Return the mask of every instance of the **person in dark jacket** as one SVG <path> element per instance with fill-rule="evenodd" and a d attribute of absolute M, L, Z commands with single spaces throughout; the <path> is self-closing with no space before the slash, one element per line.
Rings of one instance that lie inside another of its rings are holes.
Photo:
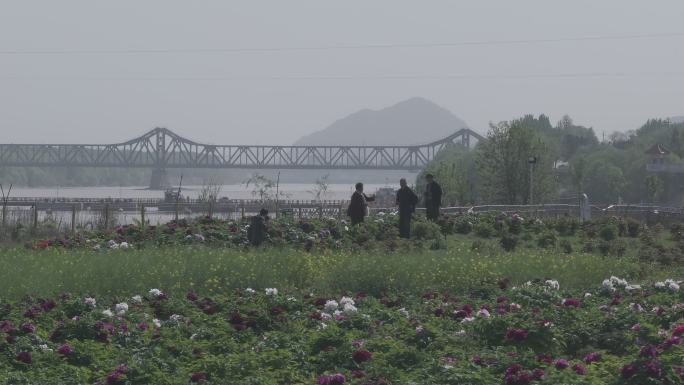
<path fill-rule="evenodd" d="M 434 178 L 432 174 L 427 174 L 425 177 L 427 182 L 426 187 L 424 198 L 425 199 L 426 215 L 429 220 L 433 221 L 438 220 L 441 203 L 442 195 L 442 191 L 441 187 L 438 183 L 434 181 Z"/>
<path fill-rule="evenodd" d="M 350 204 L 348 208 L 347 213 L 351 220 L 352 225 L 360 223 L 364 221 L 364 217 L 368 214 L 368 203 L 366 202 L 371 202 L 375 200 L 375 196 L 368 196 L 363 193 L 363 184 L 359 182 L 355 186 L 355 191 L 352 195 Z"/>
<path fill-rule="evenodd" d="M 267 236 L 268 231 L 267 224 L 269 219 L 268 214 L 268 209 L 262 208 L 259 214 L 251 218 L 250 225 L 248 229 L 248 239 L 251 245 L 255 246 L 259 246 L 263 243 Z"/>
<path fill-rule="evenodd" d="M 397 192 L 396 197 L 396 203 L 399 207 L 399 227 L 400 237 L 408 239 L 410 236 L 410 224 L 412 215 L 418 202 L 418 197 L 408 186 L 405 178 L 400 178 L 400 188 Z"/>

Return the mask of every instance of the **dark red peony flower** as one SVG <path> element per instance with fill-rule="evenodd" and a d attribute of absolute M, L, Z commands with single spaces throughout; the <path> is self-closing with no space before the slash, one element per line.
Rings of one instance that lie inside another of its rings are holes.
<path fill-rule="evenodd" d="M 372 353 L 366 350 L 358 350 L 354 352 L 353 351 L 352 356 L 353 360 L 357 363 L 361 363 L 369 361 L 372 359 Z"/>
<path fill-rule="evenodd" d="M 658 354 L 657 348 L 651 345 L 646 345 L 641 348 L 639 353 L 640 357 L 653 358 L 657 356 Z"/>
<path fill-rule="evenodd" d="M 18 353 L 16 357 L 16 360 L 25 364 L 31 364 L 32 360 L 30 353 L 27 351 L 22 351 Z"/>
<path fill-rule="evenodd" d="M 507 331 L 506 336 L 508 339 L 520 342 L 520 341 L 524 341 L 527 338 L 528 332 L 527 330 L 519 328 L 512 328 Z"/>
<path fill-rule="evenodd" d="M 206 373 L 202 372 L 196 372 L 192 374 L 189 381 L 197 383 L 198 382 L 202 382 L 207 380 L 207 376 Z"/>

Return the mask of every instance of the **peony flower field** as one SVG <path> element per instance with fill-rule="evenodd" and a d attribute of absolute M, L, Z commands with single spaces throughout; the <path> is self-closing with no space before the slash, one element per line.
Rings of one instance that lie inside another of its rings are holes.
<path fill-rule="evenodd" d="M 677 224 L 644 223 L 618 218 L 606 218 L 584 223 L 564 218 L 528 220 L 516 215 L 446 215 L 437 223 L 415 222 L 411 241 L 398 239 L 394 216 L 386 213 L 356 228 L 335 219 L 306 220 L 275 219 L 266 245 L 256 248 L 244 241 L 247 222 L 226 222 L 208 219 L 143 228 L 135 226 L 65 235 L 58 239 L 38 239 L 24 247 L 3 246 L 0 255 L 0 383 L 13 384 L 373 384 L 684 384 L 684 299 L 680 262 L 684 226 Z"/>

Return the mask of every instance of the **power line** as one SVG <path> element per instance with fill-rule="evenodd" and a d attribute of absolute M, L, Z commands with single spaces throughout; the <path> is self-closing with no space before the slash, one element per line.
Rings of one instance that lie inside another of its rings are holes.
<path fill-rule="evenodd" d="M 498 80 L 557 79 L 596 78 L 637 77 L 643 76 L 648 77 L 675 77 L 684 76 L 684 70 L 675 72 L 590 72 L 542 74 L 499 75 L 495 74 L 483 75 L 348 75 L 332 76 L 328 75 L 316 76 L 279 76 L 247 77 L 0 77 L 3 80 L 20 80 L 35 81 L 39 80 L 52 81 L 258 81 L 262 80 L 279 81 L 308 81 L 327 80 L 336 81 L 359 80 L 485 80 L 489 79 Z"/>
<path fill-rule="evenodd" d="M 429 43 L 410 43 L 376 44 L 342 45 L 318 46 L 286 47 L 204 48 L 169 48 L 147 49 L 101 49 L 89 50 L 75 49 L 53 50 L 0 50 L 0 55 L 68 55 L 72 54 L 79 55 L 104 54 L 173 54 L 177 53 L 184 54 L 213 53 L 248 53 L 302 51 L 350 50 L 361 49 L 423 48 L 444 48 L 464 46 L 486 46 L 553 43 L 593 41 L 606 41 L 684 37 L 684 32 L 674 32 L 672 33 L 638 34 L 618 35 L 606 35 L 562 38 L 542 39 L 496 40 L 453 42 Z"/>

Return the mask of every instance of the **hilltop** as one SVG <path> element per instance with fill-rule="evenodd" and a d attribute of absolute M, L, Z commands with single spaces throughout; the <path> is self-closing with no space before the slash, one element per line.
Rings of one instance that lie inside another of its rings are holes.
<path fill-rule="evenodd" d="M 403 145 L 428 143 L 435 140 L 443 138 L 462 128 L 468 127 L 465 122 L 448 110 L 424 98 L 415 97 L 379 110 L 364 109 L 338 120 L 326 128 L 303 137 L 296 141 L 295 145 Z"/>

